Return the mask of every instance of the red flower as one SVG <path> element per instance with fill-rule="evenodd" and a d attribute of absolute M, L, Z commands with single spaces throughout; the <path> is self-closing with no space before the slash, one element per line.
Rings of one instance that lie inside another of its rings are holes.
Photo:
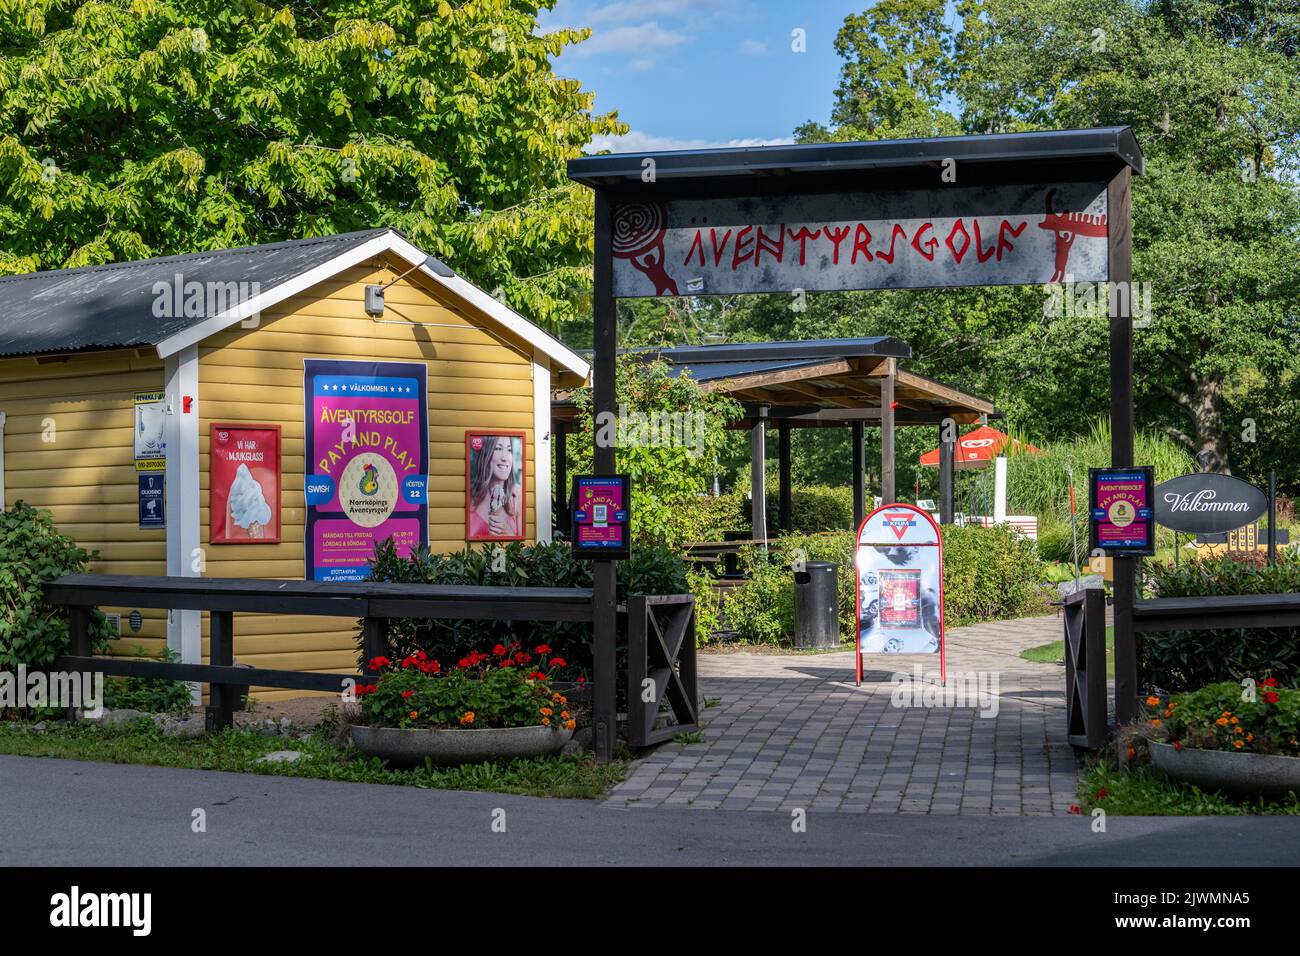
<path fill-rule="evenodd" d="M 552 650 L 550 646 L 545 643 L 538 645 L 534 648 L 534 652 L 540 655 L 550 654 Z"/>
<path fill-rule="evenodd" d="M 1181 741 L 1174 741 L 1172 746 L 1176 749 L 1182 749 Z"/>
<path fill-rule="evenodd" d="M 585 677 L 581 676 L 580 675 L 577 679 L 577 683 L 580 684 L 585 684 Z"/>
<path fill-rule="evenodd" d="M 1279 701 L 1279 695 L 1274 691 L 1269 691 L 1264 693 L 1263 698 L 1266 703 L 1275 704 Z"/>
<path fill-rule="evenodd" d="M 408 689 L 402 693 L 403 699 L 409 699 L 416 692 L 412 689 Z"/>
<path fill-rule="evenodd" d="M 516 663 L 521 664 L 526 664 L 532 661 L 532 656 L 526 652 L 520 650 L 514 657 Z"/>
<path fill-rule="evenodd" d="M 563 668 L 567 666 L 567 663 L 561 658 L 555 657 L 551 659 L 550 666 L 552 667 L 559 668 Z"/>
<path fill-rule="evenodd" d="M 1105 799 L 1108 795 L 1108 790 L 1103 787 L 1098 790 L 1095 795 L 1095 799 Z"/>
<path fill-rule="evenodd" d="M 1070 805 L 1067 811 L 1071 814 L 1081 814 L 1081 807 L 1078 805 Z"/>
<path fill-rule="evenodd" d="M 416 655 L 417 660 L 423 662 L 429 659 L 427 654 L 424 650 L 419 650 Z"/>
<path fill-rule="evenodd" d="M 540 671 L 533 671 L 528 675 L 528 679 L 534 680 L 545 681 L 549 679 L 547 675 Z"/>
<path fill-rule="evenodd" d="M 390 659 L 385 656 L 380 655 L 373 658 L 369 661 L 369 669 L 373 671 L 377 671 L 383 668 L 391 665 Z"/>
<path fill-rule="evenodd" d="M 1278 682 L 1274 677 L 1270 677 L 1262 681 L 1263 685 L 1270 687 L 1275 687 L 1279 686 Z"/>
<path fill-rule="evenodd" d="M 354 690 L 355 696 L 359 698 L 374 693 L 377 689 L 377 685 L 372 685 L 358 684 Z"/>
<path fill-rule="evenodd" d="M 505 646 L 501 644 L 497 644 L 493 649 L 493 653 L 495 656 L 502 657 L 506 655 L 506 650 Z"/>

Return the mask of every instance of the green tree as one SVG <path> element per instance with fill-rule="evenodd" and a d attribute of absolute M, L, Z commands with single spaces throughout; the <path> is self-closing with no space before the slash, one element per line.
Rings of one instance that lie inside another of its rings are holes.
<path fill-rule="evenodd" d="M 564 165 L 597 135 L 625 131 L 614 115 L 593 113 L 593 94 L 552 72 L 551 60 L 589 31 L 537 32 L 537 14 L 554 0 L 331 0 L 275 6 L 248 0 L 13 0 L 0 6 L 0 271 L 14 273 L 391 226 L 534 319 L 553 326 L 581 307 L 581 290 L 590 283 L 590 192 L 566 182 Z"/>
<path fill-rule="evenodd" d="M 708 522 L 709 496 L 718 456 L 728 440 L 726 424 L 742 416 L 741 405 L 727 396 L 707 391 L 688 375 L 673 375 L 664 360 L 645 362 L 622 356 L 617 363 L 616 380 L 617 421 L 596 423 L 593 419 L 591 388 L 579 389 L 575 394 L 581 428 L 574 442 L 573 457 L 575 472 L 591 471 L 594 442 L 617 439 L 617 471 L 631 476 L 633 540 L 676 548 L 699 539 Z"/>

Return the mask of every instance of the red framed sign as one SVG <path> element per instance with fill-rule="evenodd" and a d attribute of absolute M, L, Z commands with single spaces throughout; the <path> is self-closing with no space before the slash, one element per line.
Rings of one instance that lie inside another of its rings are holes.
<path fill-rule="evenodd" d="M 281 541 L 281 429 L 278 425 L 212 424 L 210 434 L 210 544 L 275 544 Z"/>
<path fill-rule="evenodd" d="M 522 540 L 527 537 L 526 515 L 526 437 L 524 432 L 483 429 L 468 429 L 465 434 L 466 492 L 466 541 L 501 541 Z"/>
<path fill-rule="evenodd" d="M 943 609 L 943 553 L 940 529 L 929 514 L 913 505 L 896 503 L 875 508 L 862 522 L 856 540 L 856 615 L 857 625 L 856 680 L 860 685 L 863 671 L 862 653 L 939 653 L 941 681 L 946 683 L 946 656 Z"/>

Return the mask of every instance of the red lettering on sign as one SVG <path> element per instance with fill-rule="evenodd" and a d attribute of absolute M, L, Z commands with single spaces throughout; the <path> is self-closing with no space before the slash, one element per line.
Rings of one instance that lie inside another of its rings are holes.
<path fill-rule="evenodd" d="M 805 253 L 806 255 L 806 245 L 808 241 L 817 239 L 821 234 L 821 229 L 809 232 L 806 226 L 801 226 L 797 231 L 787 229 L 788 236 L 799 243 L 799 264 L 802 266 L 806 264 Z"/>
<path fill-rule="evenodd" d="M 712 245 L 714 262 L 715 267 L 719 266 L 722 259 L 724 257 L 726 248 L 731 235 L 731 229 L 727 229 L 723 236 L 721 246 L 719 246 L 717 239 L 716 229 L 710 229 L 710 241 Z"/>
<path fill-rule="evenodd" d="M 686 257 L 683 261 L 684 266 L 690 264 L 693 256 L 695 255 L 698 248 L 699 267 L 704 267 L 705 263 L 702 234 L 697 228 L 694 239 Z"/>
<path fill-rule="evenodd" d="M 859 251 L 865 254 L 867 261 L 873 261 L 873 257 L 867 246 L 873 237 L 864 223 L 858 223 L 855 232 L 854 241 L 850 264 L 855 265 Z"/>
<path fill-rule="evenodd" d="M 840 245 L 850 232 L 850 227 L 846 225 L 842 227 L 832 227 L 828 225 L 825 228 L 825 236 L 832 241 L 834 245 L 833 254 L 833 264 L 838 265 Z"/>
<path fill-rule="evenodd" d="M 936 237 L 932 236 L 924 243 L 920 243 L 921 236 L 927 231 L 933 228 L 931 223 L 926 222 L 921 225 L 913 236 L 911 243 L 912 247 L 921 255 L 929 261 L 933 261 L 936 249 L 939 243 Z M 922 249 L 922 244 L 926 247 Z"/>
<path fill-rule="evenodd" d="M 974 243 L 977 256 L 978 262 L 983 263 L 992 258 L 996 251 L 996 246 L 990 246 L 986 253 L 983 248 L 979 221 L 975 218 L 974 223 Z"/>
<path fill-rule="evenodd" d="M 1016 238 L 1027 226 L 1027 221 L 1022 222 L 1018 228 L 1012 227 L 1010 223 L 1004 219 L 1001 224 L 999 231 L 997 253 L 997 258 L 1000 263 L 1004 251 L 1010 251 L 1014 249 L 1013 244 L 1007 239 L 1008 233 L 1011 238 Z"/>
<path fill-rule="evenodd" d="M 892 265 L 895 255 L 895 244 L 897 239 L 900 235 L 905 239 L 907 238 L 903 228 L 900 224 L 895 224 L 892 231 L 890 246 L 888 253 L 881 251 L 877 251 L 876 256 Z"/>
<path fill-rule="evenodd" d="M 945 241 L 956 262 L 960 264 L 971 244 L 971 240 L 963 221 L 960 217 L 954 224 Z M 960 233 L 964 241 L 960 251 L 953 245 L 953 238 Z"/>
<path fill-rule="evenodd" d="M 760 264 L 761 253 L 765 251 L 772 255 L 779 264 L 782 260 L 785 237 L 785 228 L 783 224 L 778 229 L 776 240 L 764 233 L 760 225 L 757 230 L 757 239 L 754 260 L 755 268 Z"/>
<path fill-rule="evenodd" d="M 753 249 L 742 254 L 742 251 L 747 244 L 746 234 L 753 232 L 753 226 L 747 226 L 737 232 L 736 239 L 733 251 L 732 266 L 733 272 L 737 269 L 740 263 L 748 261 L 754 257 L 755 253 Z"/>

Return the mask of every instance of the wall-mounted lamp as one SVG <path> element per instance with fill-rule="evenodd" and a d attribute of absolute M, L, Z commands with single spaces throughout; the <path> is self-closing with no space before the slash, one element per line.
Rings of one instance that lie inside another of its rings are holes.
<path fill-rule="evenodd" d="M 425 259 L 384 285 L 366 285 L 365 290 L 365 312 L 372 317 L 383 316 L 385 309 L 384 294 L 387 289 L 416 270 L 423 266 L 437 274 L 446 277 L 454 276 L 455 272 L 435 257 L 428 255 Z"/>

